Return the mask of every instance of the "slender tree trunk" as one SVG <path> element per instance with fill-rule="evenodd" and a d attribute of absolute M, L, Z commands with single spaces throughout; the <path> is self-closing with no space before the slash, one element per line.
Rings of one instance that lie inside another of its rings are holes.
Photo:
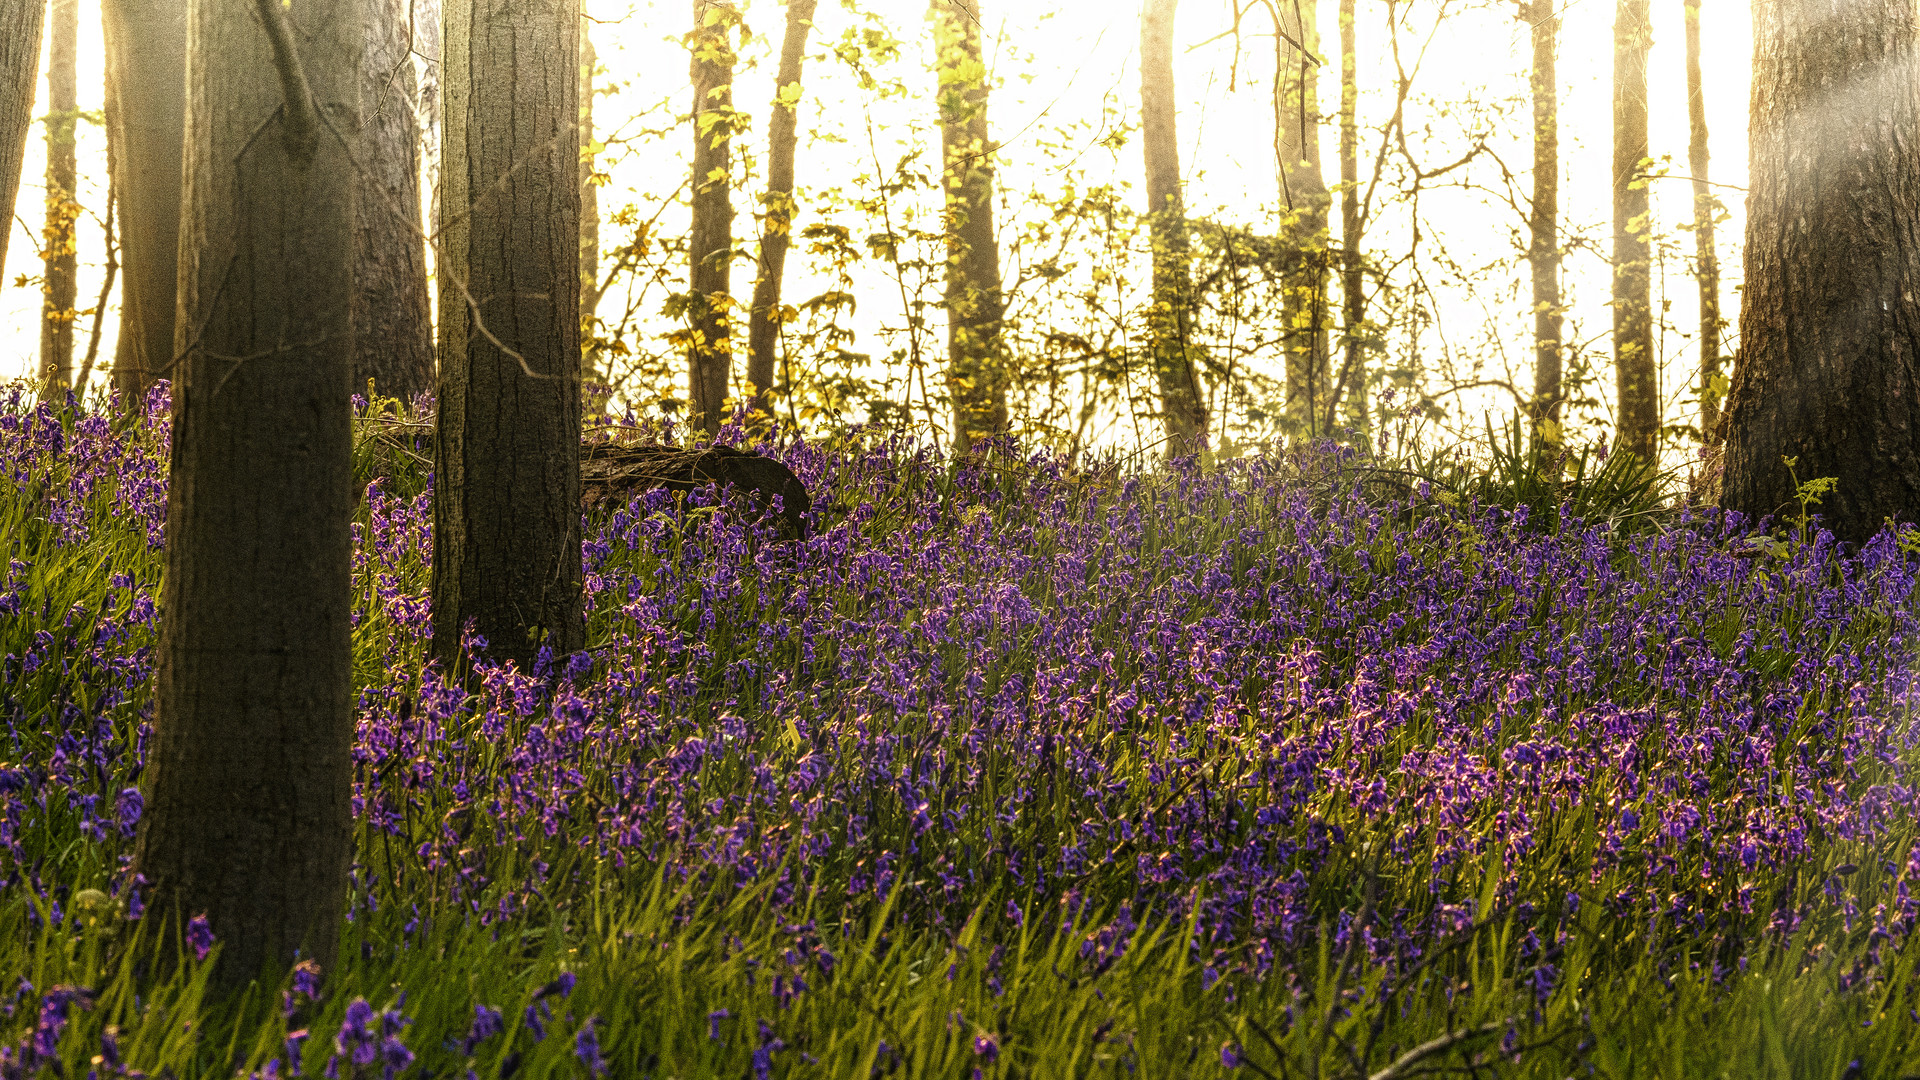
<path fill-rule="evenodd" d="M 795 206 L 793 193 L 797 131 L 797 108 L 801 95 L 801 80 L 804 52 L 816 7 L 816 0 L 788 0 L 787 20 L 769 129 L 768 190 L 763 203 L 765 210 L 759 265 L 750 317 L 748 379 L 755 397 L 755 407 L 770 411 L 779 341 L 784 268 L 790 245 Z"/>
<path fill-rule="evenodd" d="M 1685 16 L 1686 75 L 1689 106 L 1689 170 L 1693 178 L 1696 275 L 1699 291 L 1700 343 L 1700 433 L 1702 441 L 1710 444 L 1719 442 L 1719 423 L 1724 386 L 1721 371 L 1720 337 L 1723 325 L 1720 304 L 1720 274 L 1715 241 L 1715 216 L 1719 207 L 1709 180 L 1710 158 L 1700 62 L 1699 0 L 1683 0 Z"/>
<path fill-rule="evenodd" d="M 288 9 L 272 1 L 192 0 L 178 369 L 175 373 L 165 576 L 149 791 L 133 862 L 148 881 L 149 915 L 164 928 L 203 912 L 222 948 L 217 979 L 231 988 L 304 954 L 331 968 L 352 853 L 351 792 L 350 510 L 352 504 L 348 384 L 352 353 L 351 278 L 355 193 L 346 141 L 357 137 L 365 0 L 311 0 Z"/>
<path fill-rule="evenodd" d="M 1331 196 L 1325 184 L 1319 140 L 1317 5 L 1309 0 L 1285 0 L 1276 8 L 1275 147 L 1283 203 L 1289 210 L 1282 234 L 1292 258 L 1283 291 L 1283 319 L 1286 330 L 1286 415 L 1294 434 L 1304 437 L 1318 433 L 1330 390 L 1329 227 Z"/>
<path fill-rule="evenodd" d="M 1651 39 L 1648 0 L 1619 0 L 1615 26 L 1613 86 L 1613 329 L 1618 405 L 1618 447 L 1651 462 L 1657 454 L 1660 419 L 1659 385 L 1653 341 L 1650 281 L 1650 205 L 1643 164 L 1649 156 L 1647 66 Z"/>
<path fill-rule="evenodd" d="M 1559 279 L 1562 258 L 1558 242 L 1559 176 L 1556 43 L 1558 17 L 1553 0 L 1521 0 L 1520 16 L 1530 24 L 1532 51 L 1533 168 L 1528 258 L 1531 272 L 1534 325 L 1534 391 L 1528 414 L 1548 442 L 1560 443 L 1559 427 L 1564 400 L 1562 339 L 1564 314 Z"/>
<path fill-rule="evenodd" d="M 709 435 L 716 434 L 725 418 L 724 406 L 732 375 L 731 262 L 733 244 L 731 194 L 731 138 L 737 118 L 732 106 L 732 81 L 735 56 L 730 39 L 740 12 L 726 0 L 694 0 L 694 29 L 687 38 L 692 57 L 694 148 L 692 168 L 692 219 L 690 233 L 689 361 L 690 419 Z"/>
<path fill-rule="evenodd" d="M 543 647 L 559 658 L 584 644 L 579 457 L 581 437 L 578 180 L 578 0 L 451 0 L 445 5 L 443 226 L 440 264 L 440 367 L 436 456 L 433 581 L 434 651 L 445 663 L 455 663 L 467 625 L 486 641 L 488 654 L 532 671 Z"/>
<path fill-rule="evenodd" d="M 47 159 L 45 221 L 42 238 L 44 267 L 42 334 L 40 351 L 42 378 L 49 387 L 69 387 L 72 381 L 73 330 L 77 300 L 75 222 L 80 209 L 77 200 L 76 128 L 78 117 L 78 91 L 76 69 L 78 45 L 78 0 L 51 0 L 48 57 L 48 113 L 46 119 Z"/>
<path fill-rule="evenodd" d="M 583 338 L 592 332 L 592 322 L 599 298 L 598 287 L 600 242 L 599 233 L 598 187 L 594 182 L 595 162 L 594 89 L 597 59 L 591 40 L 588 19 L 580 20 L 580 74 L 579 79 L 580 123 L 579 134 L 580 156 L 579 178 L 580 202 L 580 235 L 581 317 Z M 591 368 L 591 357 L 585 357 L 582 363 Z"/>
<path fill-rule="evenodd" d="M 1341 196 L 1342 233 L 1341 264 L 1344 357 L 1327 404 L 1326 429 L 1335 429 L 1341 397 L 1348 398 L 1347 416 L 1364 432 L 1368 413 L 1365 356 L 1367 338 L 1362 245 L 1364 226 L 1360 201 L 1358 166 L 1356 13 L 1354 0 L 1340 0 L 1341 69 L 1340 146 L 1342 187 Z"/>
<path fill-rule="evenodd" d="M 1920 89 L 1915 76 L 1917 20 L 1908 0 L 1755 0 L 1748 209 L 1740 355 L 1728 400 L 1722 506 L 1753 516 L 1798 512 L 1794 481 L 1836 477 L 1837 486 L 1816 509 L 1840 539 L 1862 543 L 1889 518 L 1910 523 L 1920 517 L 1920 157 Z"/>
<path fill-rule="evenodd" d="M 187 5 L 179 0 L 101 0 L 106 62 L 105 120 L 119 208 L 123 275 L 120 327 L 112 365 L 113 384 L 124 401 L 134 402 L 155 379 L 172 378 L 177 302 L 187 38 Z"/>
<path fill-rule="evenodd" d="M 439 0 L 413 0 L 414 49 L 418 82 L 416 113 L 421 139 L 422 187 L 425 210 L 425 227 L 433 241 L 436 260 L 441 223 L 441 152 L 442 140 L 441 63 L 443 14 Z"/>
<path fill-rule="evenodd" d="M 987 114 L 989 92 L 978 3 L 965 0 L 932 0 L 938 99 L 942 123 L 943 183 L 947 249 L 945 302 L 949 326 L 949 387 L 955 413 L 954 449 L 965 454 L 979 440 L 1008 431 L 1008 372 L 1003 339 L 1004 301 L 993 213 L 994 159 Z"/>
<path fill-rule="evenodd" d="M 364 128 L 358 229 L 355 238 L 355 349 L 352 386 L 355 393 L 366 394 L 371 381 L 376 393 L 408 402 L 434 389 L 433 332 L 428 298 L 426 252 L 421 226 L 419 134 L 415 109 L 416 87 L 408 0 L 371 0 L 361 110 Z"/>
<path fill-rule="evenodd" d="M 1192 452 L 1204 448 L 1210 423 L 1190 340 L 1192 294 L 1189 241 L 1182 197 L 1172 61 L 1174 23 L 1177 0 L 1148 0 L 1141 15 L 1141 117 L 1153 269 L 1153 296 L 1149 322 L 1150 351 L 1161 398 L 1163 416 L 1172 453 Z"/>
<path fill-rule="evenodd" d="M 0 0 L 0 215 L 0 223 L 9 226 L 0 230 L 0 266 L 4 263 L 33 110 L 41 49 L 42 24 L 47 0 Z"/>

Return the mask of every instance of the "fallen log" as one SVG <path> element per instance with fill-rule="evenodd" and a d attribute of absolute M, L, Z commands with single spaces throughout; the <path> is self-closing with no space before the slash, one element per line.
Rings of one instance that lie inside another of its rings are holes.
<path fill-rule="evenodd" d="M 805 536 L 805 515 L 812 503 L 804 484 L 784 465 L 760 454 L 722 445 L 692 448 L 666 445 L 628 445 L 608 443 L 582 447 L 581 475 L 582 509 L 590 510 L 623 503 L 648 490 L 693 491 L 711 483 L 745 492 L 765 510 L 771 510 L 777 495 L 784 529 L 797 539 Z"/>

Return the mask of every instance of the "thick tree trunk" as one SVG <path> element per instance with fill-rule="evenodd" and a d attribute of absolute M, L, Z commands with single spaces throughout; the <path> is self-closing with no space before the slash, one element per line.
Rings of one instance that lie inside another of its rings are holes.
<path fill-rule="evenodd" d="M 1651 38 L 1648 0 L 1619 0 L 1615 25 L 1613 85 L 1613 334 L 1617 395 L 1617 447 L 1651 462 L 1657 453 L 1660 422 L 1659 384 L 1653 339 L 1650 282 L 1650 205 L 1643 164 L 1649 155 L 1647 67 Z"/>
<path fill-rule="evenodd" d="M 135 866 L 148 880 L 149 915 L 166 926 L 204 912 L 222 949 L 218 979 L 231 987 L 293 960 L 297 950 L 331 968 L 351 858 L 350 444 L 351 282 L 354 188 L 346 141 L 356 137 L 365 0 L 311 0 L 289 9 L 271 1 L 192 0 L 179 355 L 173 386 L 173 436 L 155 726 Z"/>
<path fill-rule="evenodd" d="M 1356 0 L 1341 0 L 1339 12 L 1341 51 L 1340 158 L 1342 183 L 1341 200 L 1342 231 L 1341 262 L 1343 360 L 1328 402 L 1325 428 L 1335 430 L 1340 402 L 1346 400 L 1346 414 L 1354 427 L 1364 432 L 1368 413 L 1365 356 L 1367 337 L 1362 246 L 1364 228 L 1358 179 Z"/>
<path fill-rule="evenodd" d="M 1192 350 L 1190 248 L 1182 196 L 1172 62 L 1174 20 L 1177 0 L 1148 0 L 1141 15 L 1141 115 L 1152 260 L 1153 290 L 1149 321 L 1149 347 L 1161 399 L 1163 416 L 1172 453 L 1192 452 L 1204 448 L 1210 423 Z"/>
<path fill-rule="evenodd" d="M 1729 398 L 1722 505 L 1752 516 L 1798 511 L 1794 481 L 1836 476 L 1837 486 L 1816 509 L 1840 539 L 1864 542 L 1889 518 L 1910 522 L 1920 517 L 1920 157 L 1920 87 L 1915 78 L 1917 18 L 1908 0 L 1757 0 L 1753 8 L 1755 49 L 1740 357 Z"/>
<path fill-rule="evenodd" d="M 947 255 L 945 299 L 949 328 L 949 388 L 954 409 L 954 449 L 965 454 L 976 441 L 1008 431 L 1008 366 L 1003 339 L 1004 301 L 993 213 L 995 148 L 991 142 L 988 121 L 989 86 L 982 49 L 981 15 L 977 4 L 958 0 L 932 0 L 938 100 L 942 123 L 943 185 Z"/>
<path fill-rule="evenodd" d="M 1689 170 L 1692 175 L 1696 250 L 1696 275 L 1699 291 L 1700 356 L 1700 437 L 1709 445 L 1720 441 L 1719 422 L 1724 391 L 1720 338 L 1723 326 L 1720 304 L 1720 274 L 1715 241 L 1715 217 L 1719 207 L 1709 180 L 1710 156 L 1700 61 L 1699 0 L 1683 0 L 1685 16 L 1685 63 L 1689 108 Z"/>
<path fill-rule="evenodd" d="M 0 266 L 4 263 L 33 110 L 41 49 L 42 25 L 47 0 L 0 0 L 0 223 L 9 226 L 0 230 Z"/>
<path fill-rule="evenodd" d="M 42 380 L 50 387 L 68 387 L 72 381 L 73 330 L 77 295 L 75 222 L 80 209 L 76 200 L 77 174 L 75 136 L 78 117 L 78 92 L 76 66 L 78 43 L 78 0 L 51 0 L 48 57 L 48 112 L 46 120 L 47 159 L 45 221 L 42 238 L 44 267 L 42 328 L 40 358 Z"/>
<path fill-rule="evenodd" d="M 113 384 L 124 400 L 135 401 L 155 379 L 173 377 L 182 187 L 182 143 L 185 119 L 185 64 L 187 40 L 187 5 L 179 0 L 101 0 L 106 62 L 105 120 L 119 209 L 123 276 L 120 328 L 112 366 Z"/>
<path fill-rule="evenodd" d="M 1545 438 L 1557 444 L 1560 440 L 1559 424 L 1564 403 L 1562 338 L 1564 313 L 1559 278 L 1562 258 L 1558 242 L 1559 176 L 1556 43 L 1558 18 L 1553 0 L 1521 0 L 1521 17 L 1530 24 L 1532 51 L 1531 87 L 1533 126 L 1532 192 L 1528 257 L 1531 275 L 1534 328 L 1534 390 L 1528 413 Z"/>
<path fill-rule="evenodd" d="M 557 658 L 583 646 L 579 449 L 581 433 L 578 241 L 578 0 L 452 0 L 447 4 L 443 55 L 445 220 L 439 265 L 441 332 L 435 491 L 435 544 L 432 587 L 435 654 L 450 665 L 457 659 L 463 630 L 468 624 L 488 643 L 488 654 L 531 670 L 543 646 Z"/>
<path fill-rule="evenodd" d="M 408 0 L 371 0 L 361 110 L 363 121 L 358 227 L 355 237 L 355 346 L 352 392 L 366 395 L 370 380 L 378 394 L 409 402 L 434 388 L 433 335 L 428 297 L 426 252 L 421 223 L 419 137 L 415 110 L 416 78 L 411 48 Z"/>
<path fill-rule="evenodd" d="M 689 362 L 690 420 L 711 436 L 725 419 L 724 406 L 732 375 L 731 262 L 732 254 L 731 139 L 736 119 L 732 104 L 732 81 L 735 56 L 730 40 L 740 12 L 725 0 L 693 0 L 694 29 L 688 36 L 693 97 L 692 219 L 690 233 Z"/>
<path fill-rule="evenodd" d="M 1275 148 L 1283 204 L 1289 209 L 1283 235 L 1293 259 L 1284 284 L 1283 315 L 1286 337 L 1286 417 L 1296 438 L 1318 434 L 1330 392 L 1329 227 L 1331 196 L 1325 184 L 1319 140 L 1317 5 L 1302 2 L 1280 4 L 1276 13 Z"/>
<path fill-rule="evenodd" d="M 816 0 L 788 0 L 787 20 L 769 128 L 768 190 L 763 202 L 765 210 L 759 264 L 750 316 L 748 379 L 758 408 L 771 409 L 769 391 L 774 387 L 780 328 L 784 268 L 790 245 L 795 204 L 793 195 L 797 133 L 797 106 L 801 96 L 801 78 L 804 52 L 816 7 Z"/>

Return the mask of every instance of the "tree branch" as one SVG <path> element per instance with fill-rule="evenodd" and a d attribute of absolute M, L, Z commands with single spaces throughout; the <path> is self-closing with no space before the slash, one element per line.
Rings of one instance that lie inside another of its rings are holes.
<path fill-rule="evenodd" d="M 288 152 L 301 164 L 310 163 L 317 149 L 318 124 L 311 90 L 298 54 L 282 0 L 255 0 L 255 6 L 268 36 L 283 94 L 286 125 L 284 131 Z"/>

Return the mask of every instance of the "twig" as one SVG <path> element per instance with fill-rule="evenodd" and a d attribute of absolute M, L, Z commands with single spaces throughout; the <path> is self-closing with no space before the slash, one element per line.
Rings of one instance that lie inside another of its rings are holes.
<path fill-rule="evenodd" d="M 102 319 L 119 267 L 114 229 L 117 187 L 110 184 L 104 222 L 107 259 L 104 280 L 94 308 L 87 350 L 74 389 L 76 395 L 82 395 L 96 361 L 101 337 Z"/>
<path fill-rule="evenodd" d="M 1413 1067 L 1424 1059 L 1444 1052 L 1462 1043 L 1501 1032 L 1509 1026 L 1510 1021 L 1493 1021 L 1478 1027 L 1437 1037 L 1408 1051 L 1385 1068 L 1371 1075 L 1368 1080 L 1395 1080 L 1410 1075 Z"/>

